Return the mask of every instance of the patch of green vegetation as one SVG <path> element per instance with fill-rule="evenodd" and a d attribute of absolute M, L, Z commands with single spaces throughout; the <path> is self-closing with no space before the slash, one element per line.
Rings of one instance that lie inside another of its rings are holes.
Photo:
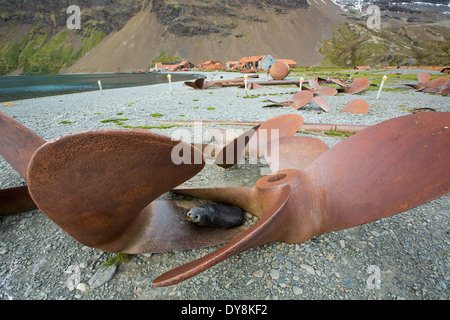
<path fill-rule="evenodd" d="M 12 42 L 8 39 L 3 39 L 0 43 L 0 74 L 6 74 L 23 67 L 23 74 L 31 75 L 36 74 L 57 74 L 61 68 L 72 66 L 71 65 L 104 39 L 105 33 L 91 24 L 87 24 L 82 30 L 76 30 L 70 34 L 69 31 L 63 31 L 51 37 L 48 31 L 36 27 L 26 34 L 17 42 Z M 76 52 L 72 46 L 72 37 L 81 37 L 82 45 Z"/>
<path fill-rule="evenodd" d="M 251 94 L 253 95 L 249 95 L 242 97 L 245 99 L 250 99 L 259 98 L 260 97 L 259 93 L 258 95 L 255 95 Z"/>
<path fill-rule="evenodd" d="M 152 60 L 152 65 L 149 67 L 153 68 L 154 67 L 156 63 L 174 63 L 178 61 L 182 62 L 182 58 L 180 57 L 176 54 L 173 57 L 169 55 L 168 51 L 165 51 L 161 53 L 156 57 Z"/>
<path fill-rule="evenodd" d="M 127 126 L 122 126 L 122 128 L 133 129 L 169 129 L 175 127 L 180 127 L 180 125 L 170 125 L 162 124 L 164 125 L 156 126 L 131 126 L 125 125 Z"/>
<path fill-rule="evenodd" d="M 355 134 L 355 133 L 344 132 L 332 131 L 325 131 L 324 134 L 331 137 L 339 137 L 344 138 L 349 137 Z"/>
<path fill-rule="evenodd" d="M 70 124 L 73 122 L 69 121 L 61 121 L 60 124 Z"/>
<path fill-rule="evenodd" d="M 113 265 L 118 265 L 122 263 L 128 262 L 130 259 L 130 255 L 123 253 L 119 253 L 102 264 L 102 267 L 107 267 Z"/>
<path fill-rule="evenodd" d="M 213 107 L 208 107 L 205 109 L 210 110 L 215 110 L 215 108 Z"/>
<path fill-rule="evenodd" d="M 353 68 L 358 65 L 381 66 L 409 66 L 444 65 L 448 63 L 449 38 L 447 29 L 439 26 L 427 25 L 416 25 L 405 24 L 401 26 L 385 26 L 380 30 L 369 29 L 365 23 L 353 22 L 345 22 L 335 26 L 330 37 L 323 37 L 319 51 L 324 57 L 321 66 L 348 66 Z"/>
<path fill-rule="evenodd" d="M 398 105 L 399 108 L 405 111 L 410 112 L 414 109 L 408 107 L 405 105 Z"/>
<path fill-rule="evenodd" d="M 154 117 L 161 117 L 164 115 L 160 113 L 154 113 L 149 116 Z"/>
<path fill-rule="evenodd" d="M 198 99 L 194 99 L 191 101 L 196 101 L 194 102 L 200 101 Z"/>
<path fill-rule="evenodd" d="M 124 118 L 120 119 L 115 118 L 113 119 L 106 119 L 99 122 L 104 123 L 109 123 L 111 122 L 116 124 L 117 125 L 123 125 L 125 121 L 126 121 L 130 120 L 128 118 Z"/>

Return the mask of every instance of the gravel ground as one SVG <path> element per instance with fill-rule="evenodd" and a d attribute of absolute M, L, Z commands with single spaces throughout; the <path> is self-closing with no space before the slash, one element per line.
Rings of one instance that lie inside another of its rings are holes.
<path fill-rule="evenodd" d="M 152 280 L 167 270 L 203 256 L 218 247 L 172 252 L 134 255 L 126 262 L 106 268 L 101 265 L 116 255 L 83 246 L 67 235 L 38 210 L 0 218 L 0 299 L 27 300 L 147 300 L 151 299 L 204 300 L 230 299 L 281 300 L 360 300 L 446 300 L 450 298 L 449 223 L 449 194 L 429 203 L 400 214 L 368 224 L 320 236 L 301 244 L 288 244 L 277 242 L 243 252 L 178 285 L 161 288 L 151 286 Z M 360 124 L 372 125 L 391 118 L 409 114 L 408 108 L 431 107 L 439 111 L 450 111 L 449 97 L 419 93 L 395 84 L 386 87 L 401 87 L 405 90 L 383 92 L 380 99 L 376 99 L 377 91 L 368 90 L 355 96 L 341 95 L 327 98 L 333 110 L 326 114 L 312 103 L 298 111 L 291 108 L 262 108 L 266 99 L 281 101 L 291 97 L 297 89 L 293 86 L 276 86 L 248 92 L 254 98 L 244 98 L 244 88 L 213 88 L 206 90 L 195 90 L 174 82 L 171 96 L 167 84 L 93 92 L 17 101 L 18 105 L 1 107 L 0 111 L 11 116 L 47 140 L 83 130 L 119 127 L 116 122 L 100 122 L 104 120 L 118 119 L 128 126 L 161 126 L 156 120 L 184 120 L 263 121 L 278 115 L 290 113 L 300 114 L 306 123 Z M 188 181 L 186 185 L 227 185 L 252 186 L 264 173 L 265 164 L 261 161 L 257 164 L 239 164 L 227 170 L 208 164 L 200 174 Z M 0 187 L 5 188 L 26 184 L 5 160 L 0 158 Z M 340 114 L 340 109 L 353 98 L 364 98 L 372 108 L 368 115 Z M 191 142 L 213 142 L 206 129 L 215 128 L 243 129 L 238 126 L 204 126 L 200 137 L 194 136 Z M 322 140 L 331 147 L 342 139 L 317 133 L 305 133 Z M 155 128 L 151 131 L 171 136 L 180 127 L 165 129 Z M 207 78 L 236 77 L 236 74 L 207 74 Z M 172 199 L 177 196 L 167 193 L 160 199 Z M 157 118 L 150 116 L 158 113 L 163 114 Z M 192 132 L 192 127 L 182 127 Z M 97 279 L 100 271 L 103 277 Z"/>

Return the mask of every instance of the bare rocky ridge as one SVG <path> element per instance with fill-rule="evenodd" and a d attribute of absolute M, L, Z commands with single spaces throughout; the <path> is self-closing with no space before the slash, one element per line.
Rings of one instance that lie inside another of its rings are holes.
<path fill-rule="evenodd" d="M 152 60 L 165 50 L 195 64 L 214 59 L 223 62 L 240 59 L 245 56 L 269 54 L 278 59 L 293 59 L 300 65 L 317 65 L 336 60 L 334 64 L 350 66 L 354 64 L 393 65 L 397 63 L 401 65 L 443 63 L 448 55 L 448 1 L 361 1 L 361 8 L 355 8 L 356 1 L 332 0 L 187 0 L 183 1 L 143 0 L 131 0 L 127 1 L 109 0 L 78 1 L 77 5 L 81 8 L 81 30 L 67 30 L 66 23 L 68 16 L 66 8 L 73 3 L 67 0 L 61 1 L 48 0 L 35 2 L 19 0 L 0 2 L 0 74 L 40 73 L 51 72 L 67 73 L 96 72 L 134 71 L 149 67 Z M 376 4 L 381 10 L 382 28 L 380 33 L 366 28 L 367 15 L 365 11 L 370 4 Z M 61 56 L 47 68 L 38 68 L 48 56 L 51 51 Z M 344 47 L 339 42 L 339 34 L 347 31 L 346 23 L 354 30 L 348 37 L 344 34 Z M 55 50 L 46 50 L 45 45 L 52 41 Z M 348 53 L 359 50 L 367 51 L 357 56 Z M 337 43 L 323 43 L 333 37 L 338 39 Z M 360 49 L 361 40 L 366 48 Z M 345 59 L 333 59 L 342 55 Z M 356 36 L 360 41 L 353 41 Z"/>
<path fill-rule="evenodd" d="M 315 65 L 320 63 L 321 57 L 317 50 L 322 35 L 328 31 L 329 26 L 341 20 L 338 7 L 328 1 L 327 3 L 315 3 L 309 6 L 290 9 L 289 5 L 279 6 L 267 5 L 263 8 L 251 5 L 239 7 L 225 6 L 218 3 L 212 7 L 200 9 L 196 6 L 188 7 L 166 5 L 158 10 L 154 3 L 151 11 L 144 10 L 130 20 L 123 29 L 112 34 L 97 47 L 68 70 L 68 72 L 98 72 L 102 70 L 115 71 L 119 66 L 123 70 L 133 68 L 147 68 L 151 60 L 161 52 L 166 51 L 178 55 L 196 64 L 202 61 L 214 59 L 224 62 L 228 60 L 238 60 L 244 56 L 270 54 L 277 58 L 292 58 L 302 65 Z M 134 57 L 129 61 L 123 60 L 123 56 Z M 108 55 L 108 61 L 102 58 Z M 181 16 L 181 12 L 187 13 Z"/>

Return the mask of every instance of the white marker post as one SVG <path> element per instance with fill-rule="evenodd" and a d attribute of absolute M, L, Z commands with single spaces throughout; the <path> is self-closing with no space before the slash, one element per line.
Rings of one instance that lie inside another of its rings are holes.
<path fill-rule="evenodd" d="M 302 85 L 304 81 L 304 78 L 302 77 L 301 76 L 300 81 L 299 91 L 302 91 Z"/>
<path fill-rule="evenodd" d="M 167 77 L 169 81 L 170 95 L 172 95 L 172 90 L 171 75 L 169 74 L 168 73 Z"/>
<path fill-rule="evenodd" d="M 247 97 L 248 93 L 247 95 L 247 90 L 248 86 L 247 85 L 248 81 L 248 77 L 246 74 L 244 77 L 245 90 L 245 94 Z"/>
<path fill-rule="evenodd" d="M 98 84 L 100 89 L 100 93 L 103 94 L 102 84 L 100 80 L 98 80 Z"/>
<path fill-rule="evenodd" d="M 384 83 L 387 79 L 387 77 L 388 76 L 384 75 L 382 80 L 378 94 L 376 99 L 379 99 Z"/>

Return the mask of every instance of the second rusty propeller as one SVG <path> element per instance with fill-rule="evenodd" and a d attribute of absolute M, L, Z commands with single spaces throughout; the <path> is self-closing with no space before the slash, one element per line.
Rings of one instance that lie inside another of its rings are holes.
<path fill-rule="evenodd" d="M 294 168 L 279 171 L 258 180 L 253 188 L 177 188 L 176 192 L 207 199 L 217 202 L 238 206 L 260 217 L 259 221 L 241 235 L 222 247 L 199 259 L 178 267 L 165 273 L 154 280 L 154 286 L 166 286 L 181 282 L 232 256 L 250 248 L 275 241 L 290 243 L 300 243 L 321 234 L 356 226 L 393 215 L 423 204 L 448 193 L 450 189 L 450 177 L 448 169 L 448 160 L 450 156 L 450 114 L 437 112 L 404 116 L 386 121 L 368 128 L 344 140 L 325 152 L 304 169 L 298 170 Z"/>

